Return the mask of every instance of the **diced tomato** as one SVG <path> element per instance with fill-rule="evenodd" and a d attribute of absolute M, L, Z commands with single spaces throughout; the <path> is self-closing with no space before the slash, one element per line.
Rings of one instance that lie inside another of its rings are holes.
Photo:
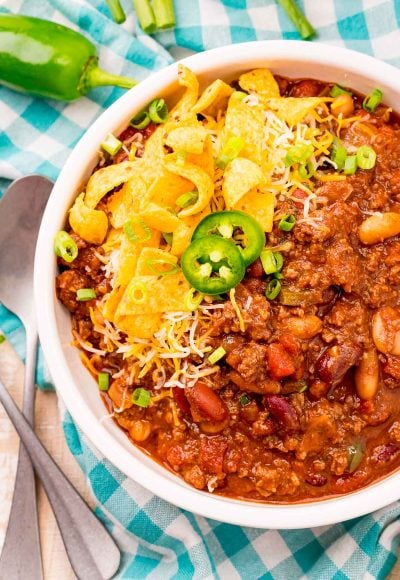
<path fill-rule="evenodd" d="M 283 346 L 287 353 L 288 353 L 294 357 L 298 356 L 300 352 L 300 346 L 298 340 L 291 335 L 292 334 L 284 333 L 279 338 L 279 343 Z"/>
<path fill-rule="evenodd" d="M 279 379 L 292 375 L 296 369 L 292 356 L 287 352 L 282 344 L 278 343 L 273 343 L 268 346 L 267 353 L 267 357 L 268 367 L 272 378 Z"/>
<path fill-rule="evenodd" d="M 206 472 L 215 474 L 222 473 L 224 457 L 227 447 L 227 443 L 222 437 L 215 437 L 211 438 L 201 438 L 200 443 L 200 453 L 199 457 L 200 461 L 200 467 Z"/>

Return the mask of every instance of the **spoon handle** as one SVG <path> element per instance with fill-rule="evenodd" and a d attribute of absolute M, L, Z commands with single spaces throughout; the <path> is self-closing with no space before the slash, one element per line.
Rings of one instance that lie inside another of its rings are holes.
<path fill-rule="evenodd" d="M 112 538 L 88 506 L 74 488 L 47 452 L 22 414 L 19 410 L 5 387 L 0 380 L 0 400 L 20 437 L 29 454 L 38 476 L 41 480 L 55 515 L 72 568 L 78 578 L 88 580 L 108 580 L 114 575 L 118 568 L 120 560 L 120 553 Z M 21 553 L 17 551 L 15 558 Z"/>
<path fill-rule="evenodd" d="M 0 561 L 0 578 L 14 578 L 19 579 L 28 578 L 32 580 L 41 580 L 43 576 L 38 519 L 35 476 L 32 464 L 24 445 L 20 445 L 13 497 L 11 507 L 6 534 Z M 34 419 L 35 381 L 35 370 L 38 339 L 36 329 L 32 326 L 26 327 L 26 358 L 23 403 L 23 411 L 27 420 L 32 426 Z M 18 554 L 29 554 L 29 557 L 20 558 Z"/>

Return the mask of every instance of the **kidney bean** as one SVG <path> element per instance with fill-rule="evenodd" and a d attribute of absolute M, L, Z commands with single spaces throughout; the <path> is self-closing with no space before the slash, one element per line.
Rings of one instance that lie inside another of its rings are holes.
<path fill-rule="evenodd" d="M 198 381 L 192 388 L 186 388 L 185 393 L 190 405 L 194 407 L 202 416 L 212 421 L 222 421 L 227 418 L 228 412 L 227 407 L 218 394 L 209 387 L 203 381 Z"/>
<path fill-rule="evenodd" d="M 184 415 L 189 415 L 190 413 L 190 406 L 188 401 L 186 397 L 184 389 L 178 388 L 180 387 L 176 387 L 174 388 L 173 389 L 173 397 L 177 405 Z"/>
<path fill-rule="evenodd" d="M 372 460 L 379 463 L 384 463 L 390 461 L 395 455 L 399 453 L 400 449 L 399 446 L 393 443 L 389 443 L 383 445 L 377 446 L 374 450 L 372 456 Z"/>
<path fill-rule="evenodd" d="M 318 81 L 311 79 L 306 79 L 295 83 L 290 92 L 290 96 L 299 98 L 300 97 L 315 97 L 319 95 L 321 91 L 322 85 Z"/>
<path fill-rule="evenodd" d="M 311 485 L 313 486 L 320 487 L 326 484 L 327 482 L 327 478 L 323 475 L 314 473 L 310 473 L 306 478 L 306 482 Z"/>
<path fill-rule="evenodd" d="M 277 420 L 285 429 L 292 431 L 299 429 L 299 421 L 295 410 L 287 399 L 278 395 L 268 395 L 264 397 L 264 402 L 273 418 Z"/>
<path fill-rule="evenodd" d="M 379 362 L 377 352 L 375 348 L 372 348 L 364 352 L 360 362 L 356 370 L 354 378 L 357 392 L 361 399 L 367 400 L 373 398 L 378 390 L 379 382 Z"/>
<path fill-rule="evenodd" d="M 258 258 L 257 260 L 250 265 L 247 269 L 247 273 L 249 277 L 254 278 L 262 278 L 264 275 L 264 270 L 260 259 Z"/>
<path fill-rule="evenodd" d="M 375 313 L 372 320 L 372 335 L 375 346 L 382 353 L 387 354 L 400 355 L 400 309 L 387 306 L 385 306 Z"/>
<path fill-rule="evenodd" d="M 362 355 L 362 348 L 358 345 L 341 344 L 333 346 L 327 349 L 321 354 L 316 363 L 316 374 L 325 382 L 331 384 L 337 383 L 343 378 L 347 371 L 359 361 Z"/>

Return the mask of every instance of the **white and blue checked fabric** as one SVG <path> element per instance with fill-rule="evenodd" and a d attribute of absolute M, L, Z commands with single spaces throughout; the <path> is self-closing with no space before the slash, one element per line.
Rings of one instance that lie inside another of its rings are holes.
<path fill-rule="evenodd" d="M 294 578 L 327 579 L 360 579 L 385 578 L 395 563 L 400 534 L 400 502 L 370 515 L 333 526 L 292 531 L 259 530 L 234 526 L 199 517 L 179 509 L 154 496 L 127 478 L 109 463 L 78 430 L 67 412 L 63 411 L 63 426 L 68 445 L 84 472 L 98 505 L 97 512 L 116 539 L 124 556 L 118 578 L 196 578 L 259 578 L 285 580 Z M 152 71 L 173 62 L 169 51 L 177 46 L 199 51 L 226 44 L 255 40 L 300 38 L 291 23 L 273 0 L 175 0 L 178 26 L 172 31 L 162 32 L 151 38 L 143 34 L 137 26 L 131 7 L 131 0 L 121 0 L 129 19 L 121 27 L 111 21 L 104 0 L 0 0 L 0 11 L 25 14 L 54 20 L 80 30 L 98 46 L 102 66 L 112 71 L 142 79 Z M 36 99 L 0 87 L 0 194 L 11 180 L 35 171 L 56 178 L 68 155 L 85 130 L 101 112 L 121 94 L 121 89 L 101 88 L 72 104 Z M 400 0 L 298 0 L 318 32 L 318 40 L 336 46 L 341 45 L 370 54 L 400 67 Z M 24 335 L 18 320 L 0 305 L 0 326 L 21 356 L 24 352 Z M 38 367 L 38 381 L 42 387 L 50 384 L 41 358 Z"/>

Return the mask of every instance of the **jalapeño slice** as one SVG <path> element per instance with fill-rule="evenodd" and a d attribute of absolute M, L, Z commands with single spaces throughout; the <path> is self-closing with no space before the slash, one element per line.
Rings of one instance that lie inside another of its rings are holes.
<path fill-rule="evenodd" d="M 239 250 L 242 256 L 246 266 L 252 263 L 258 258 L 265 243 L 265 237 L 263 229 L 260 225 L 252 216 L 240 211 L 219 211 L 211 214 L 205 217 L 197 226 L 192 237 L 192 241 L 194 241 L 210 235 L 224 238 L 235 244 Z"/>
<path fill-rule="evenodd" d="M 181 257 L 181 266 L 183 274 L 191 285 L 200 292 L 211 295 L 224 293 L 237 285 L 243 278 L 245 274 L 245 264 L 238 246 L 232 243 L 231 241 L 218 236 L 205 236 L 191 242 Z"/>

